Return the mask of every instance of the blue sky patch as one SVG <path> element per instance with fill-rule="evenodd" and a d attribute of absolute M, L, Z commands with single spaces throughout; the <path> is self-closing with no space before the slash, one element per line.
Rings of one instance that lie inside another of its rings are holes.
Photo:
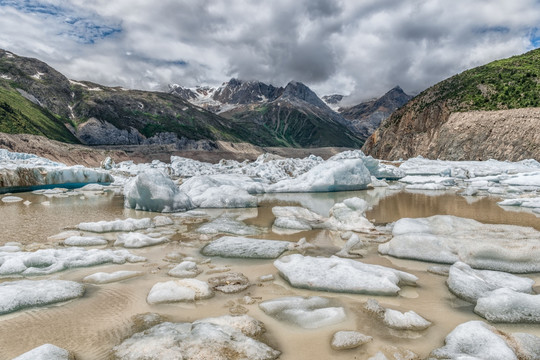
<path fill-rule="evenodd" d="M 0 7 L 10 7 L 26 14 L 32 14 L 44 18 L 51 19 L 60 25 L 61 29 L 58 35 L 73 38 L 75 41 L 86 44 L 92 44 L 100 40 L 122 32 L 121 22 L 104 18 L 95 13 L 72 6 L 58 6 L 45 1 L 35 0 L 0 0 Z"/>

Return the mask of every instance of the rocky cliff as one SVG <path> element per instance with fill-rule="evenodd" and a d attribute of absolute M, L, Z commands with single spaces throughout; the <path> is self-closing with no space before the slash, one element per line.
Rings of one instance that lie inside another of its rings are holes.
<path fill-rule="evenodd" d="M 364 152 L 378 158 L 389 159 L 409 158 L 420 155 L 433 159 L 486 160 L 490 158 L 515 161 L 526 158 L 540 158 L 540 143 L 534 127 L 540 125 L 537 109 L 525 109 L 540 106 L 540 50 L 534 50 L 525 54 L 507 59 L 497 61 L 469 70 L 443 81 L 424 91 L 390 116 L 370 137 L 362 148 Z M 497 110 L 524 109 L 519 111 L 499 111 Z"/>

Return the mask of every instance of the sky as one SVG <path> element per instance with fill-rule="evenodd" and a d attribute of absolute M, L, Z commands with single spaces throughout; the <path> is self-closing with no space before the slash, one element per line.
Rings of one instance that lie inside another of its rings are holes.
<path fill-rule="evenodd" d="M 350 99 L 361 100 L 380 96 L 398 84 L 408 93 L 415 94 L 436 83 L 459 72 L 498 59 L 520 54 L 540 46 L 540 0 L 275 0 L 271 1 L 237 0 L 0 0 L 0 47 L 21 56 L 34 57 L 44 61 L 72 79 L 93 81 L 105 85 L 151 90 L 163 90 L 173 83 L 188 87 L 199 85 L 219 85 L 233 77 L 245 80 L 258 80 L 282 87 L 292 80 L 303 82 L 320 95 L 337 94 L 350 95 Z"/>

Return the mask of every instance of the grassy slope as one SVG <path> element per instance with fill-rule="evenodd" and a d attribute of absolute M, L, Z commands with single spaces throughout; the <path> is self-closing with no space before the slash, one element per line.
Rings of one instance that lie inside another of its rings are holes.
<path fill-rule="evenodd" d="M 454 76 L 438 84 L 422 93 L 419 97 L 429 94 L 419 103 L 420 108 L 446 101 L 452 111 L 491 110 L 509 109 L 540 106 L 540 48 L 518 56 L 492 62 L 486 65 L 475 68 Z M 433 88 L 435 96 L 430 93 Z"/>
<path fill-rule="evenodd" d="M 14 134 L 25 133 L 45 136 L 55 140 L 71 143 L 80 143 L 64 125 L 62 120 L 41 107 L 24 98 L 17 90 L 8 88 L 0 87 L 0 132 Z"/>

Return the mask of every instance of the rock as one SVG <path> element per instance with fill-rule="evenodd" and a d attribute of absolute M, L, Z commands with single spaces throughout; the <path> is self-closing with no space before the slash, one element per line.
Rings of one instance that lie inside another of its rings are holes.
<path fill-rule="evenodd" d="M 214 290 L 222 292 L 228 294 L 237 293 L 242 291 L 246 289 L 251 285 L 248 278 L 241 273 L 235 272 L 230 272 L 226 274 L 219 276 L 209 278 L 208 282 Z"/>

